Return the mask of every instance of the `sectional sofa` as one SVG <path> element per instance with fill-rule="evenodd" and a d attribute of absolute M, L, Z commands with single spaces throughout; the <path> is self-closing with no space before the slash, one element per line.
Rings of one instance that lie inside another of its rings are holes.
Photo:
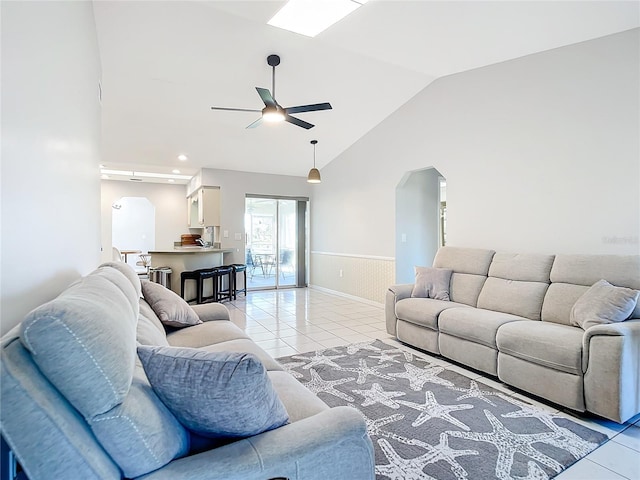
<path fill-rule="evenodd" d="M 493 250 L 450 247 L 438 250 L 432 268 L 424 271 L 448 276 L 443 293 L 430 284 L 418 290 L 418 283 L 391 286 L 385 296 L 386 330 L 400 341 L 434 354 L 438 354 L 493 376 L 510 385 L 576 411 L 588 411 L 608 419 L 622 423 L 640 412 L 640 307 L 637 300 L 640 287 L 640 255 L 554 255 L 497 253 Z"/>
<path fill-rule="evenodd" d="M 159 284 L 141 283 L 131 268 L 122 262 L 106 263 L 65 290 L 60 296 L 30 313 L 23 322 L 2 338 L 0 430 L 30 479 L 97 479 L 143 478 L 148 480 L 205 479 L 245 480 L 350 478 L 368 480 L 374 478 L 373 447 L 362 415 L 350 407 L 329 408 L 230 321 L 228 309 L 216 303 L 191 307 Z"/>

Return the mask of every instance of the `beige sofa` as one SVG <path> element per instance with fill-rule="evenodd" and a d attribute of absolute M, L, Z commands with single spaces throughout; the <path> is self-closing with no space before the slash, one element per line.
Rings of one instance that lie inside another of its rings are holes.
<path fill-rule="evenodd" d="M 570 324 L 572 307 L 593 284 L 603 279 L 618 287 L 640 290 L 640 256 L 592 255 L 550 255 L 497 253 L 492 250 L 444 247 L 437 252 L 433 267 L 453 270 L 449 287 L 449 301 L 411 297 L 413 284 L 393 285 L 387 291 L 385 310 L 387 331 L 404 343 L 450 359 L 499 378 L 503 382 L 576 411 L 587 411 L 621 423 L 640 412 L 640 306 L 636 305 L 628 320 L 616 323 L 596 325 L 586 329 Z"/>

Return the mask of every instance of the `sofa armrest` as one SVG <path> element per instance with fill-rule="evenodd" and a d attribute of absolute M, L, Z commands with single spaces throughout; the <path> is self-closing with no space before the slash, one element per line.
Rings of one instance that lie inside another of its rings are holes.
<path fill-rule="evenodd" d="M 219 303 L 207 303 L 201 304 L 191 305 L 191 307 L 196 313 L 200 319 L 204 322 L 208 321 L 223 320 L 230 320 L 229 310 L 223 305 Z"/>
<path fill-rule="evenodd" d="M 594 326 L 585 331 L 583 338 L 583 364 L 585 401 L 587 410 L 617 422 L 622 423 L 640 412 L 640 319 L 632 319 L 625 322 Z"/>
<path fill-rule="evenodd" d="M 396 326 L 397 318 L 395 312 L 395 305 L 399 300 L 410 297 L 413 288 L 413 284 L 397 284 L 389 287 L 386 293 L 385 300 L 385 311 L 386 329 L 389 334 L 396 336 Z"/>
<path fill-rule="evenodd" d="M 350 407 L 335 407 L 308 418 L 284 426 L 225 446 L 173 461 L 160 469 L 138 478 L 148 480 L 265 480 L 280 477 L 299 480 L 320 480 L 344 478 L 355 480 L 371 480 L 375 479 L 373 445 L 367 433 L 365 421 L 358 411 Z"/>

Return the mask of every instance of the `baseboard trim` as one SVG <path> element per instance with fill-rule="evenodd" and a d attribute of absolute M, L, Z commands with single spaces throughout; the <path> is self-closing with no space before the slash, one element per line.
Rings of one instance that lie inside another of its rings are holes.
<path fill-rule="evenodd" d="M 309 283 L 308 288 L 314 289 L 326 293 L 331 294 L 342 297 L 357 301 L 373 306 L 384 308 L 384 304 L 377 302 L 364 298 L 338 291 L 315 285 Z"/>

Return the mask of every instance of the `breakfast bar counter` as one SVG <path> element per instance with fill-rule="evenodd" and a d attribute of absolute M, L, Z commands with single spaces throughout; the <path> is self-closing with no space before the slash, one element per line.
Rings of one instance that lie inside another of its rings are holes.
<path fill-rule="evenodd" d="M 233 249 L 226 249 L 206 247 L 197 247 L 178 247 L 168 250 L 156 250 L 147 252 L 151 255 L 151 268 L 167 267 L 171 268 L 172 272 L 171 289 L 180 296 L 181 282 L 180 280 L 182 271 L 191 271 L 204 268 L 209 268 L 224 265 L 224 254 L 232 253 Z M 194 298 L 196 294 L 193 282 L 187 282 L 185 286 L 186 294 L 187 298 Z M 205 285 L 205 292 L 211 289 L 210 285 Z"/>

